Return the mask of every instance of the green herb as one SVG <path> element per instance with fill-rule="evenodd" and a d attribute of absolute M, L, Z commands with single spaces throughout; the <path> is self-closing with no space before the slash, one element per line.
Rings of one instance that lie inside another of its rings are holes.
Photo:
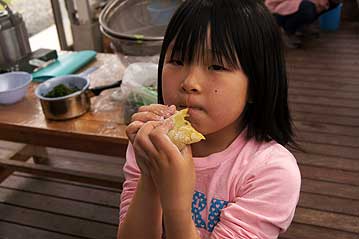
<path fill-rule="evenodd" d="M 74 88 L 70 88 L 63 84 L 60 84 L 58 85 L 52 89 L 49 93 L 44 96 L 50 98 L 62 97 L 73 93 L 80 90 L 76 87 Z"/>

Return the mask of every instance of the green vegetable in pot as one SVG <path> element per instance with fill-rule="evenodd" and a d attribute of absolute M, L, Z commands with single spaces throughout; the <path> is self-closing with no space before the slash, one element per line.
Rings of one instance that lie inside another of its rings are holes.
<path fill-rule="evenodd" d="M 62 97 L 73 93 L 80 90 L 76 87 L 74 88 L 70 88 L 63 84 L 60 84 L 58 85 L 52 89 L 49 93 L 44 96 L 50 98 Z"/>

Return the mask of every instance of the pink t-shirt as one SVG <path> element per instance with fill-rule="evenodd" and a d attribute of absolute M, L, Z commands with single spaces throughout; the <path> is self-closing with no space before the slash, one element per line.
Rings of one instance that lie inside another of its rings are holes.
<path fill-rule="evenodd" d="M 300 3 L 303 1 L 301 0 L 265 0 L 265 4 L 272 13 L 276 13 L 282 15 L 289 15 L 294 13 L 298 11 Z"/>
<path fill-rule="evenodd" d="M 317 13 L 321 12 L 329 7 L 329 3 L 328 0 L 265 0 L 265 4 L 269 10 L 273 13 L 277 13 L 277 14 L 286 16 L 297 12 L 302 1 L 308 1 L 312 2 L 316 5 Z"/>
<path fill-rule="evenodd" d="M 196 177 L 196 184 L 192 204 L 192 218 L 197 228 L 201 238 L 222 239 L 238 238 L 245 239 L 267 239 L 277 238 L 278 234 L 286 230 L 292 221 L 299 196 L 301 179 L 300 174 L 295 158 L 287 149 L 275 142 L 259 143 L 254 140 L 246 141 L 242 132 L 232 143 L 228 148 L 221 152 L 215 153 L 206 157 L 194 158 Z M 134 194 L 140 172 L 135 160 L 133 149 L 130 144 L 127 151 L 127 161 L 124 167 L 124 171 L 126 179 L 121 197 L 120 214 L 120 224 L 122 223 Z"/>

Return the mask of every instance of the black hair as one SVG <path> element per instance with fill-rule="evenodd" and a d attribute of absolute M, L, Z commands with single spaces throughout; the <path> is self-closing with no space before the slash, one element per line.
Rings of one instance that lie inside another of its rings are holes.
<path fill-rule="evenodd" d="M 162 72 L 165 56 L 170 44 L 173 43 L 171 58 L 175 55 L 185 61 L 191 63 L 197 60 L 198 52 L 202 52 L 208 44 L 208 30 L 210 30 L 210 39 L 213 59 L 217 60 L 221 63 L 224 59 L 229 66 L 235 69 L 242 69 L 249 81 L 249 100 L 242 114 L 242 125 L 247 128 L 247 138 L 254 138 L 260 142 L 274 140 L 283 145 L 296 146 L 293 137 L 292 123 L 288 105 L 288 89 L 284 53 L 283 44 L 280 31 L 273 17 L 261 0 L 186 0 L 177 10 L 169 23 L 165 34 L 159 61 L 158 78 L 158 102 L 163 104 L 162 85 Z"/>

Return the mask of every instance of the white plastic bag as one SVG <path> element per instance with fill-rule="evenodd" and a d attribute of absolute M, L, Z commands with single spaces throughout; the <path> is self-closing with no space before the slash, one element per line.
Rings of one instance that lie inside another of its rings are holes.
<path fill-rule="evenodd" d="M 122 80 L 122 84 L 120 89 L 114 92 L 111 96 L 113 100 L 120 101 L 124 104 L 124 117 L 125 123 L 129 123 L 133 113 L 137 112 L 138 108 L 143 105 L 147 105 L 152 104 L 157 102 L 157 75 L 158 65 L 153 63 L 143 62 L 138 62 L 129 65 L 125 70 Z"/>
<path fill-rule="evenodd" d="M 157 94 L 155 95 L 148 89 L 152 87 L 156 87 L 157 80 L 157 76 L 158 64 L 143 62 L 136 62 L 138 63 L 133 63 L 128 66 L 125 70 L 123 75 L 121 88 L 112 94 L 112 99 L 115 100 L 122 101 L 127 99 L 131 93 L 135 93 L 136 96 L 144 98 L 144 104 L 155 103 L 157 100 Z"/>

